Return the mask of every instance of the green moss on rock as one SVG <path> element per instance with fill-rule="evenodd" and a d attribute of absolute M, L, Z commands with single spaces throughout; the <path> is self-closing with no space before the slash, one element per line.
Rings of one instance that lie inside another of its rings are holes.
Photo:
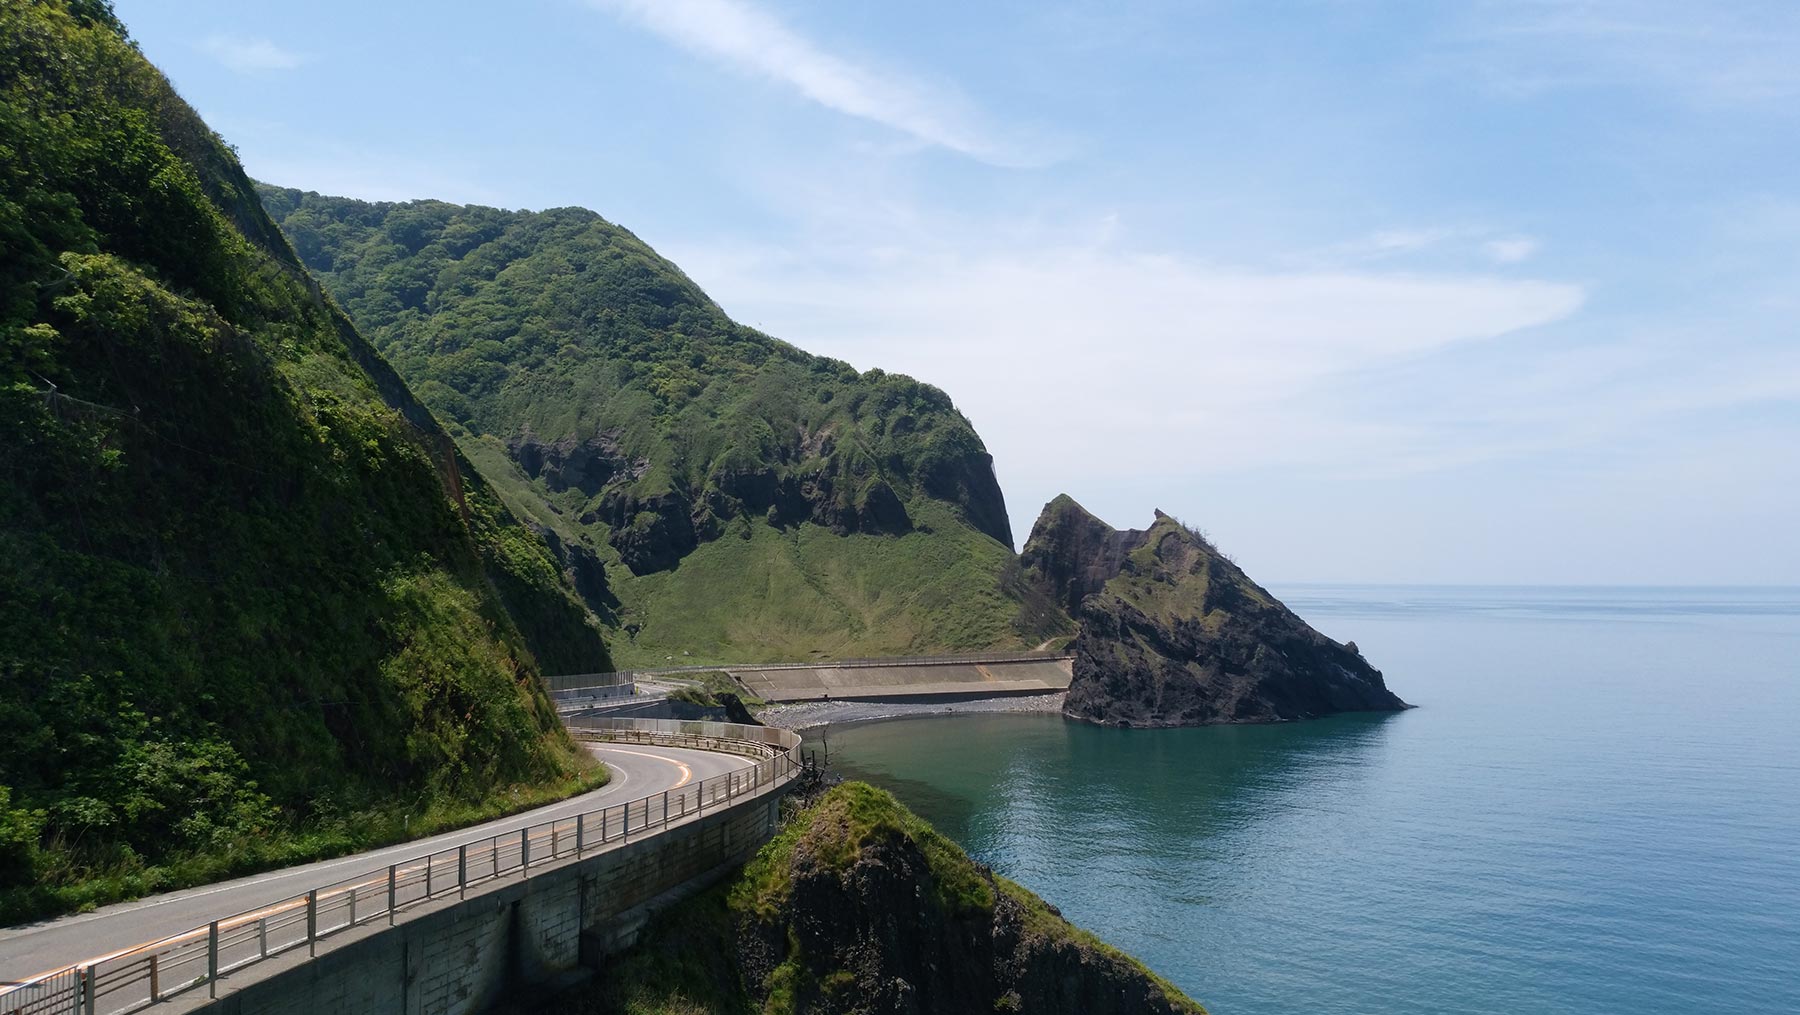
<path fill-rule="evenodd" d="M 640 944 L 611 966 L 600 990 L 576 992 L 547 1011 L 674 1013 L 698 1010 L 765 1013 L 993 1011 L 1116 1013 L 1201 1013 L 1203 1009 L 1135 960 L 1073 926 L 1032 893 L 982 867 L 884 791 L 857 782 L 835 786 L 803 810 L 730 882 L 657 918 Z"/>

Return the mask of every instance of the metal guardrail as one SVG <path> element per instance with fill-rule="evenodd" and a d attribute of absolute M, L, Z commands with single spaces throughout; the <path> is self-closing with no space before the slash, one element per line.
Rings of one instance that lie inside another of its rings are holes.
<path fill-rule="evenodd" d="M 632 684 L 637 674 L 633 671 L 607 672 L 557 675 L 544 677 L 551 692 L 603 688 L 624 687 Z"/>
<path fill-rule="evenodd" d="M 424 854 L 325 885 L 253 910 L 230 915 L 151 943 L 96 958 L 26 980 L 0 991 L 0 1015 L 116 1015 L 143 1010 L 204 986 L 215 997 L 220 977 L 301 947 L 316 952 L 318 942 L 354 927 L 385 920 L 392 926 L 401 911 L 430 900 L 465 896 L 469 888 L 629 841 L 629 836 L 702 815 L 707 809 L 784 786 L 800 769 L 799 736 L 784 730 L 713 722 L 625 719 L 571 719 L 570 730 L 577 738 L 688 747 L 746 755 L 760 759 L 753 765 L 685 787 Z"/>
<path fill-rule="evenodd" d="M 598 685 L 583 687 L 574 687 L 563 690 L 553 690 L 549 693 L 559 707 L 571 703 L 596 702 L 605 702 L 631 698 L 637 694 L 634 680 L 621 683 Z"/>
<path fill-rule="evenodd" d="M 1009 662 L 1055 661 L 1074 657 L 1070 652 L 1000 651 L 931 656 L 858 658 L 806 663 L 754 663 L 686 666 L 660 669 L 551 676 L 546 678 L 552 692 L 578 691 L 590 687 L 608 687 L 642 678 L 713 672 L 728 672 L 744 670 L 773 671 L 973 664 Z"/>

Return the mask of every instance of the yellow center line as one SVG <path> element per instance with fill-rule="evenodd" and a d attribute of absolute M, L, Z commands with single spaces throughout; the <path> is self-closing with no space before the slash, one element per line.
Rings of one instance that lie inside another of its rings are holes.
<path fill-rule="evenodd" d="M 155 946 L 179 944 L 198 939 L 210 933 L 205 927 L 157 939 L 121 949 L 76 965 L 92 967 L 104 962 L 142 952 Z M 265 917 L 293 910 L 306 904 L 303 896 L 279 902 L 259 911 L 237 915 L 220 922 L 220 930 L 235 929 Z M 681 789 L 694 779 L 692 769 L 686 763 L 664 756 L 612 747 L 601 749 L 660 761 L 673 765 L 681 771 L 682 777 L 670 790 Z M 369 880 L 320 893 L 320 900 L 387 883 L 386 878 L 377 876 Z M 25 984 L 53 976 L 72 967 L 64 967 L 18 981 Z M 409 875 L 425 868 L 426 862 L 408 866 L 397 866 L 396 875 Z M 496 837 L 510 833 L 497 833 Z M 496 844 L 489 849 L 498 849 Z"/>
<path fill-rule="evenodd" d="M 691 781 L 693 776 L 691 768 L 686 764 L 677 760 L 664 756 L 611 747 L 601 749 L 657 760 L 674 765 L 680 769 L 683 774 L 679 782 L 669 788 L 674 789 L 681 788 Z"/>

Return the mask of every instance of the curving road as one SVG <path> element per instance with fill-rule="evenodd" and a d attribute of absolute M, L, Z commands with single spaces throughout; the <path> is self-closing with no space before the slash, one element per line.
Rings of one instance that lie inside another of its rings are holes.
<path fill-rule="evenodd" d="M 148 942 L 201 925 L 213 919 L 273 904 L 332 881 L 389 864 L 554 819 L 568 817 L 694 783 L 754 764 L 752 758 L 670 746 L 588 744 L 589 749 L 607 765 L 613 775 L 605 787 L 561 802 L 459 830 L 380 849 L 108 906 L 85 914 L 0 929 L 0 985 Z"/>

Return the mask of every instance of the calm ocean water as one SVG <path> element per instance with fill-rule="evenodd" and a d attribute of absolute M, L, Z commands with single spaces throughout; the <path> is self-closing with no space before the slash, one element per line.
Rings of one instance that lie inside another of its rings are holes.
<path fill-rule="evenodd" d="M 1415 710 L 1388 717 L 1352 716 L 1282 726 L 1110 731 L 1041 716 L 968 716 L 844 727 L 828 732 L 833 767 L 887 787 L 981 859 L 1057 904 L 1069 918 L 1139 957 L 1221 1015 L 1281 1013 L 1800 1012 L 1800 589 L 1421 588 L 1329 586 L 1273 590 L 1328 635 L 1355 641 Z"/>

